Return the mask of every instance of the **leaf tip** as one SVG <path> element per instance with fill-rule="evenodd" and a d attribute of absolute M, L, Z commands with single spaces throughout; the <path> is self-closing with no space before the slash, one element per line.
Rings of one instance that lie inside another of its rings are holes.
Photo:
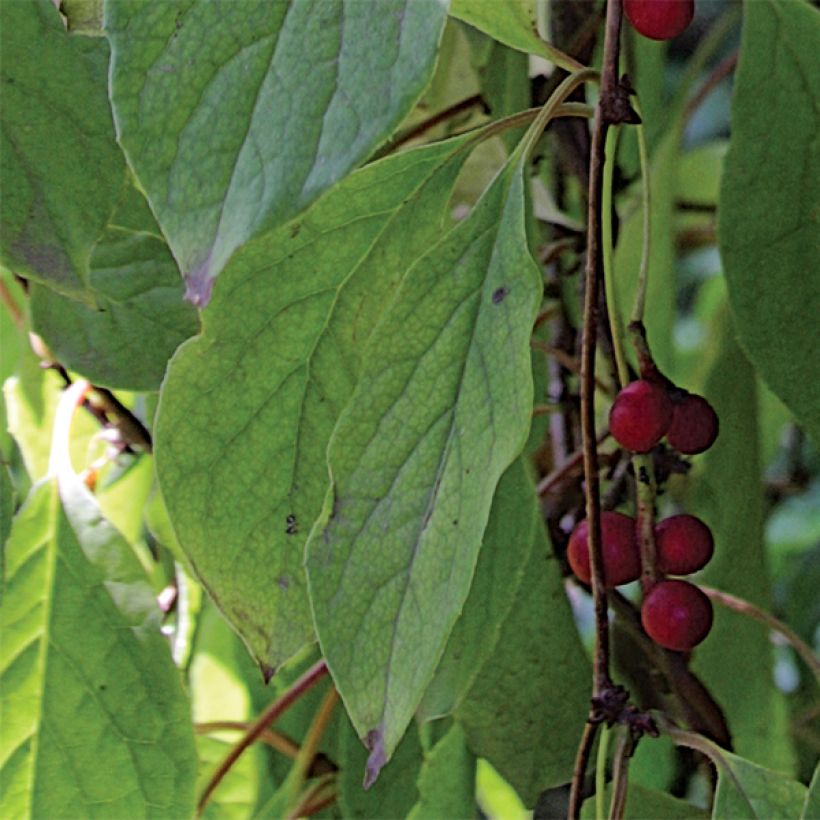
<path fill-rule="evenodd" d="M 387 761 L 384 744 L 384 731 L 380 728 L 368 732 L 365 743 L 370 752 L 366 766 L 363 784 L 364 789 L 369 789 L 375 782 L 378 777 L 381 770 Z"/>
<path fill-rule="evenodd" d="M 210 266 L 211 254 L 210 253 L 204 261 L 185 276 L 186 286 L 185 299 L 196 307 L 201 309 L 207 306 L 210 301 L 212 293 L 214 281 Z"/>
<path fill-rule="evenodd" d="M 264 682 L 267 685 L 274 676 L 277 671 L 276 667 L 263 663 L 260 666 L 260 667 Z"/>

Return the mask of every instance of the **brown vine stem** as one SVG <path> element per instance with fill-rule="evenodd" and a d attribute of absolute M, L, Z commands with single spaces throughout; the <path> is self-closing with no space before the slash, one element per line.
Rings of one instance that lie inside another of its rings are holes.
<path fill-rule="evenodd" d="M 290 759 L 295 759 L 299 751 L 300 746 L 287 736 L 266 728 L 259 736 L 259 740 L 263 741 Z M 193 726 L 196 734 L 210 734 L 221 730 L 248 731 L 250 724 L 242 721 L 223 720 L 198 723 Z"/>
<path fill-rule="evenodd" d="M 481 94 L 475 94 L 451 105 L 426 119 L 399 135 L 385 146 L 376 156 L 380 157 L 392 153 L 407 143 L 423 135 L 440 124 L 478 106 L 483 107 L 487 111 L 486 104 Z"/>
<path fill-rule="evenodd" d="M 308 691 L 328 673 L 326 662 L 322 659 L 309 669 L 283 694 L 269 705 L 227 755 L 213 774 L 203 791 L 197 806 L 197 816 L 201 815 L 213 792 L 242 753 L 277 719 L 295 702 Z"/>
<path fill-rule="evenodd" d="M 23 313 L 10 291 L 5 281 L 0 280 L 0 300 L 6 308 L 15 326 L 19 330 L 24 330 L 26 322 Z"/>
<path fill-rule="evenodd" d="M 685 121 L 689 120 L 704 101 L 712 92 L 736 67 L 739 55 L 739 51 L 735 51 L 716 65 L 709 76 L 699 88 L 695 94 L 686 105 L 683 116 Z"/>
<path fill-rule="evenodd" d="M 809 645 L 802 640 L 790 627 L 766 611 L 750 602 L 733 595 L 711 587 L 699 585 L 703 592 L 714 601 L 740 614 L 753 618 L 779 634 L 785 639 L 801 657 L 818 680 L 820 680 L 820 661 Z"/>
<path fill-rule="evenodd" d="M 612 686 L 609 669 L 609 628 L 607 616 L 607 599 L 603 581 L 600 518 L 601 511 L 594 409 L 595 383 L 595 358 L 599 317 L 598 297 L 601 277 L 601 255 L 600 248 L 602 187 L 606 137 L 609 126 L 621 122 L 635 122 L 636 118 L 629 104 L 627 95 L 618 82 L 619 41 L 622 13 L 622 0 L 609 0 L 607 5 L 600 91 L 593 128 L 590 154 L 587 223 L 587 240 L 581 360 L 581 421 L 586 500 L 586 516 L 588 520 L 591 575 L 596 630 L 593 682 L 593 701 Z M 598 725 L 591 722 L 591 712 L 579 745 L 571 788 L 568 813 L 570 818 L 579 818 L 585 771 Z"/>
<path fill-rule="evenodd" d="M 549 493 L 567 477 L 583 460 L 583 449 L 579 449 L 572 454 L 559 466 L 544 477 L 537 485 L 536 491 L 539 496 L 543 496 Z M 605 429 L 598 437 L 596 441 L 596 448 L 606 441 L 609 436 L 609 431 Z"/>

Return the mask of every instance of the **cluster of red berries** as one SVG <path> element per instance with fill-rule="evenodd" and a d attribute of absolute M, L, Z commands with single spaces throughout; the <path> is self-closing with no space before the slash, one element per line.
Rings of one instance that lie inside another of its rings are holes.
<path fill-rule="evenodd" d="M 632 452 L 641 453 L 649 452 L 665 436 L 669 445 L 682 454 L 691 455 L 703 452 L 713 444 L 718 434 L 718 417 L 706 398 L 642 378 L 629 384 L 619 392 L 611 408 L 609 418 L 610 432 L 619 444 Z"/>
<path fill-rule="evenodd" d="M 624 11 L 632 26 L 641 34 L 649 38 L 657 40 L 669 40 L 681 34 L 688 26 L 694 15 L 694 0 L 624 0 Z"/>
<path fill-rule="evenodd" d="M 695 585 L 683 580 L 665 579 L 658 582 L 645 597 L 641 611 L 642 624 L 649 637 L 665 648 L 680 651 L 689 651 L 706 637 L 712 625 L 712 608 L 708 597 Z M 711 558 L 714 548 L 713 537 L 707 525 L 695 516 L 682 514 L 662 520 L 655 529 L 657 568 L 662 574 L 687 575 L 703 568 Z M 641 560 L 635 519 L 621 513 L 604 511 L 601 516 L 601 534 L 604 586 L 611 588 L 637 580 L 641 574 Z M 568 561 L 575 575 L 583 582 L 591 583 L 587 520 L 583 520 L 573 529 L 568 546 Z"/>
<path fill-rule="evenodd" d="M 706 399 L 671 386 L 642 379 L 627 385 L 616 397 L 610 413 L 610 431 L 619 444 L 636 453 L 648 452 L 665 436 L 670 446 L 687 455 L 703 452 L 715 441 L 718 431 L 717 415 Z M 706 637 L 712 626 L 712 606 L 707 596 L 697 586 L 684 580 L 663 578 L 645 594 L 641 612 L 642 625 L 647 635 L 659 645 L 675 651 L 689 651 Z M 662 520 L 655 528 L 656 572 L 662 575 L 687 575 L 702 569 L 712 557 L 714 546 L 712 534 L 707 525 L 695 516 L 682 514 Z M 604 586 L 610 588 L 637 580 L 641 575 L 640 547 L 635 519 L 617 512 L 603 512 L 601 518 L 601 536 Z M 575 575 L 588 584 L 591 578 L 588 539 L 588 525 L 585 519 L 575 527 L 568 544 L 568 561 Z"/>

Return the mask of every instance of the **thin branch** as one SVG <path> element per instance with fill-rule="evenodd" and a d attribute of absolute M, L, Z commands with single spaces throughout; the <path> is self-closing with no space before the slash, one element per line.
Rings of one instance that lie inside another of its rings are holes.
<path fill-rule="evenodd" d="M 595 359 L 599 318 L 598 296 L 601 278 L 601 205 L 606 136 L 609 126 L 623 122 L 635 122 L 637 118 L 629 104 L 627 93 L 618 83 L 619 42 L 622 13 L 622 0 L 609 0 L 607 4 L 600 92 L 593 127 L 590 156 L 587 214 L 587 238 L 581 358 L 581 425 L 593 601 L 595 614 L 595 644 L 593 702 L 612 687 L 609 668 L 609 626 L 607 616 L 607 599 L 604 583 L 600 520 L 601 510 L 594 408 L 595 386 Z M 573 819 L 579 816 L 584 775 L 595 728 L 591 711 L 579 746 L 570 794 L 569 815 Z"/>
<path fill-rule="evenodd" d="M 25 316 L 8 288 L 6 282 L 0 279 L 0 300 L 6 308 L 15 327 L 19 330 L 24 330 L 26 325 Z"/>
<path fill-rule="evenodd" d="M 586 772 L 597 732 L 600 724 L 587 721 L 584 725 L 582 736 L 576 754 L 567 815 L 570 820 L 580 817 L 581 804 L 584 798 L 584 784 Z"/>
<path fill-rule="evenodd" d="M 820 661 L 809 645 L 802 640 L 789 626 L 768 612 L 750 602 L 733 595 L 711 587 L 700 585 L 701 590 L 714 601 L 738 613 L 752 618 L 763 624 L 783 637 L 801 657 L 818 680 L 820 680 Z"/>
<path fill-rule="evenodd" d="M 231 750 L 213 774 L 202 793 L 197 806 L 197 815 L 201 815 L 213 792 L 243 752 L 277 719 L 295 702 L 308 691 L 328 673 L 326 662 L 322 659 L 309 669 L 284 693 L 271 704 L 250 727 L 246 733 Z"/>
<path fill-rule="evenodd" d="M 442 123 L 476 107 L 480 106 L 487 112 L 486 103 L 481 94 L 475 94 L 453 104 L 410 128 L 402 134 L 397 135 L 395 139 L 390 142 L 378 153 L 378 157 L 394 152 L 407 143 L 423 135 Z"/>
<path fill-rule="evenodd" d="M 97 386 L 92 386 L 92 392 L 89 398 L 90 403 L 101 408 L 108 418 L 109 424 L 117 429 L 120 433 L 122 438 L 127 444 L 136 446 L 148 453 L 152 453 L 152 442 L 150 433 L 138 418 L 126 407 L 119 400 L 109 389 Z"/>
<path fill-rule="evenodd" d="M 684 110 L 684 120 L 688 121 L 704 101 L 721 82 L 729 75 L 733 72 L 738 62 L 739 52 L 736 50 L 717 64 L 708 77 L 693 96 L 688 102 Z"/>
<path fill-rule="evenodd" d="M 266 729 L 259 735 L 259 740 L 264 742 L 290 759 L 295 759 L 300 749 L 299 745 L 289 737 L 270 729 Z M 223 720 L 198 723 L 194 725 L 194 729 L 197 734 L 208 734 L 218 731 L 225 730 L 248 731 L 250 724 L 242 721 Z"/>
<path fill-rule="evenodd" d="M 543 496 L 549 493 L 555 486 L 559 484 L 583 462 L 583 449 L 579 449 L 567 458 L 563 463 L 541 479 L 536 488 L 537 494 Z M 604 430 L 598 437 L 596 441 L 596 447 L 601 445 L 609 436 L 609 430 Z"/>
<path fill-rule="evenodd" d="M 82 406 L 104 427 L 114 428 L 119 432 L 122 442 L 129 446 L 135 446 L 148 453 L 152 453 L 152 442 L 150 434 L 140 420 L 107 388 L 91 385 Z M 66 388 L 72 386 L 72 380 L 66 368 L 60 362 L 44 360 L 42 367 L 55 371 L 63 381 Z"/>
<path fill-rule="evenodd" d="M 580 374 L 580 364 L 577 359 L 562 349 L 549 345 L 537 339 L 531 340 L 531 347 L 547 355 L 552 357 L 563 367 L 570 372 L 576 374 Z M 612 396 L 613 392 L 612 388 L 597 377 L 595 377 L 595 385 L 604 395 Z"/>
<path fill-rule="evenodd" d="M 629 108 L 618 86 L 619 36 L 622 12 L 621 0 L 609 0 L 607 7 L 601 87 L 592 136 L 588 198 L 584 315 L 582 333 L 581 366 L 581 418 L 584 470 L 586 485 L 586 509 L 589 526 L 589 542 L 593 597 L 596 621 L 596 646 L 594 666 L 594 694 L 598 694 L 609 685 L 609 641 L 601 546 L 600 517 L 600 492 L 597 457 L 594 402 L 595 390 L 595 359 L 598 329 L 600 268 L 601 196 L 606 134 L 610 125 L 627 120 Z"/>

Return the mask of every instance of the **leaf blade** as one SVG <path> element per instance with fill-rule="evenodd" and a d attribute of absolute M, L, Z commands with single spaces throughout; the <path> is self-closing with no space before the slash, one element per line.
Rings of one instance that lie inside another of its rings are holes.
<path fill-rule="evenodd" d="M 413 105 L 429 80 L 446 16 L 445 0 L 386 0 L 377 8 L 347 0 L 244 3 L 226 7 L 214 2 L 135 3 L 112 0 L 106 4 L 106 29 L 112 44 L 112 98 L 119 141 L 144 188 L 188 284 L 189 298 L 196 304 L 207 305 L 214 280 L 238 246 L 297 215 L 383 141 Z"/>
<path fill-rule="evenodd" d="M 370 356 L 351 400 L 337 424 L 328 452 L 333 486 L 326 499 L 323 517 L 314 527 L 307 546 L 308 582 L 318 636 L 337 686 L 360 737 L 366 738 L 371 751 L 367 780 L 371 783 L 402 735 L 434 671 L 468 591 L 496 483 L 526 441 L 532 401 L 529 336 L 540 296 L 539 276 L 527 249 L 522 164 L 518 158 L 500 175 L 471 214 L 409 272 L 388 312 L 370 340 Z M 417 596 L 440 617 L 440 623 L 423 622 Z M 436 577 L 451 579 L 436 589 Z"/>
<path fill-rule="evenodd" d="M 732 138 L 721 186 L 719 236 L 730 300 L 743 348 L 770 388 L 779 396 L 814 440 L 820 442 L 820 370 L 814 353 L 820 346 L 820 326 L 815 319 L 820 311 L 820 282 L 811 274 L 820 248 L 816 206 L 820 198 L 820 155 L 815 148 L 819 124 L 816 103 L 820 90 L 820 67 L 815 46 L 820 32 L 820 14 L 807 3 L 772 1 L 745 4 L 742 40 L 732 107 Z"/>
<path fill-rule="evenodd" d="M 205 315 L 202 335 L 186 343 L 173 358 L 162 393 L 155 432 L 158 478 L 180 542 L 202 578 L 261 664 L 277 667 L 314 636 L 303 571 L 303 548 L 310 527 L 320 512 L 329 480 L 324 453 L 336 420 L 354 387 L 363 345 L 410 263 L 428 248 L 443 228 L 451 188 L 465 158 L 469 137 L 401 154 L 354 173 L 309 209 L 299 222 L 249 245 L 227 268 L 222 286 Z M 202 448 L 202 441 L 213 441 L 214 452 Z M 254 481 L 236 480 L 253 471 Z"/>

